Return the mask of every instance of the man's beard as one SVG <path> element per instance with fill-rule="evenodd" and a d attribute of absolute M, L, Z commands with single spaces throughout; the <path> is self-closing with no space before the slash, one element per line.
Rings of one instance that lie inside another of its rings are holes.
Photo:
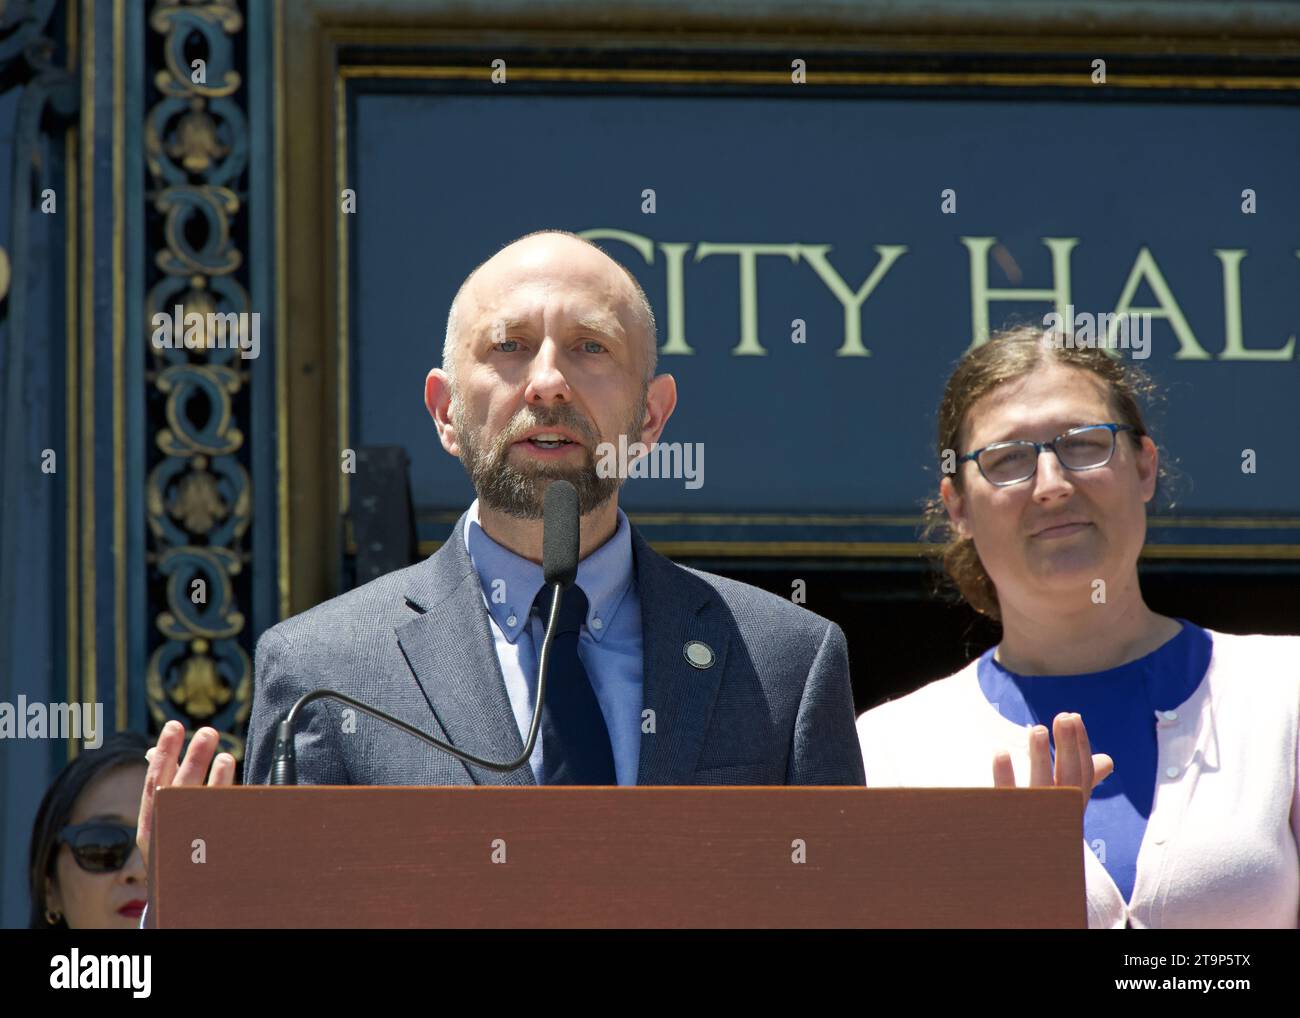
<path fill-rule="evenodd" d="M 574 407 L 564 404 L 554 407 L 524 407 L 516 414 L 488 448 L 484 448 L 482 429 L 471 426 L 465 416 L 462 401 L 453 397 L 451 413 L 461 451 L 461 459 L 482 505 L 492 510 L 518 519 L 539 520 L 543 518 L 543 495 L 551 480 L 562 478 L 572 483 L 578 495 L 580 515 L 585 516 L 604 504 L 617 492 L 624 479 L 617 475 L 602 477 L 597 473 L 593 451 L 600 439 L 591 424 Z M 511 448 L 527 431 L 540 427 L 563 428 L 582 440 L 582 462 L 575 464 L 547 461 L 511 462 L 508 457 Z M 625 429 L 629 444 L 639 441 L 646 410 L 648 385 L 643 385 L 638 407 Z"/>

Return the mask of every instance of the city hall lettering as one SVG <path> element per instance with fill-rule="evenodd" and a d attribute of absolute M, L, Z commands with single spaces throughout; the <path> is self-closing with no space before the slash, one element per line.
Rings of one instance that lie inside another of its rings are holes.
<path fill-rule="evenodd" d="M 730 352 L 735 356 L 764 356 L 767 352 L 759 336 L 759 299 L 757 268 L 759 258 L 779 258 L 793 266 L 805 265 L 843 307 L 843 333 L 836 356 L 865 358 L 872 355 L 863 333 L 863 310 L 871 295 L 890 285 L 890 276 L 909 252 L 908 245 L 873 244 L 874 259 L 850 277 L 863 280 L 854 286 L 829 262 L 830 244 L 773 243 L 657 242 L 646 236 L 618 229 L 596 228 L 581 232 L 592 241 L 616 241 L 631 247 L 646 265 L 662 269 L 667 290 L 661 316 L 664 343 L 659 352 L 663 355 L 693 355 L 685 330 L 686 266 L 712 257 L 736 259 L 739 301 L 739 340 Z M 1254 339 L 1249 345 L 1243 332 L 1241 266 L 1248 253 L 1246 249 L 1213 249 L 1221 280 L 1223 333 L 1214 349 L 1208 348 L 1194 332 L 1153 252 L 1145 245 L 1138 249 L 1122 282 L 1116 274 L 1119 296 L 1109 312 L 1114 315 L 1149 314 L 1152 320 L 1166 323 L 1177 345 L 1174 360 L 1294 361 L 1297 337 Z M 1071 253 L 1081 238 L 1043 237 L 1051 266 L 1048 286 L 993 287 L 989 281 L 989 262 L 997 237 L 958 237 L 967 252 L 973 346 L 986 342 L 997 304 L 1038 302 L 1051 303 L 1061 314 L 1070 304 L 1084 304 L 1071 289 Z M 1137 305 L 1133 301 L 1144 283 L 1157 301 L 1152 305 Z M 622 252 L 612 251 L 615 256 L 628 260 Z"/>

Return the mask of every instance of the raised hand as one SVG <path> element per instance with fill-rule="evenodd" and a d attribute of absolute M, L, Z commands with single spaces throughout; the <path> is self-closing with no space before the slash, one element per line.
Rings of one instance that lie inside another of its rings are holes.
<path fill-rule="evenodd" d="M 1060 713 L 1053 721 L 1053 733 L 1056 747 L 1055 770 L 1054 774 L 1047 728 L 1039 724 L 1029 732 L 1030 787 L 1056 786 L 1081 788 L 1084 806 L 1094 788 L 1114 771 L 1114 761 L 1106 754 L 1092 754 L 1085 726 L 1078 713 Z M 993 760 L 994 787 L 1016 787 L 1010 755 L 1004 751 L 995 754 Z"/>
<path fill-rule="evenodd" d="M 142 795 L 137 825 L 137 844 L 143 861 L 147 869 L 155 795 L 158 788 L 172 786 L 228 786 L 234 784 L 235 760 L 228 752 L 214 755 L 219 744 L 219 733 L 209 726 L 197 730 L 182 760 L 181 755 L 185 734 L 184 726 L 176 721 L 168 721 L 162 729 L 157 744 L 145 753 L 149 764 Z"/>

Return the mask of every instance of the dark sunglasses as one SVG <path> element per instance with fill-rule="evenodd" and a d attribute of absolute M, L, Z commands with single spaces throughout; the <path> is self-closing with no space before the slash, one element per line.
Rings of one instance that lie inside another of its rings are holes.
<path fill-rule="evenodd" d="M 76 862 L 84 871 L 95 873 L 114 872 L 124 867 L 136 846 L 137 827 L 105 821 L 92 821 L 65 827 L 58 834 L 56 843 L 68 843 Z"/>

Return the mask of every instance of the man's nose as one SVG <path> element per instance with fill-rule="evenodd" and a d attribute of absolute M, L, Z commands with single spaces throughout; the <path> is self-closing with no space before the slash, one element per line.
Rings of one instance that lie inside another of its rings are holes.
<path fill-rule="evenodd" d="M 549 339 L 542 342 L 529 367 L 529 376 L 525 394 L 525 402 L 532 404 L 566 403 L 572 401 L 572 393 L 559 362 L 559 350 L 554 342 Z"/>
<path fill-rule="evenodd" d="M 1033 480 L 1034 488 L 1033 495 L 1036 500 L 1047 501 L 1073 493 L 1073 484 L 1061 462 L 1051 448 L 1044 448 L 1039 451 L 1037 469 Z"/>

